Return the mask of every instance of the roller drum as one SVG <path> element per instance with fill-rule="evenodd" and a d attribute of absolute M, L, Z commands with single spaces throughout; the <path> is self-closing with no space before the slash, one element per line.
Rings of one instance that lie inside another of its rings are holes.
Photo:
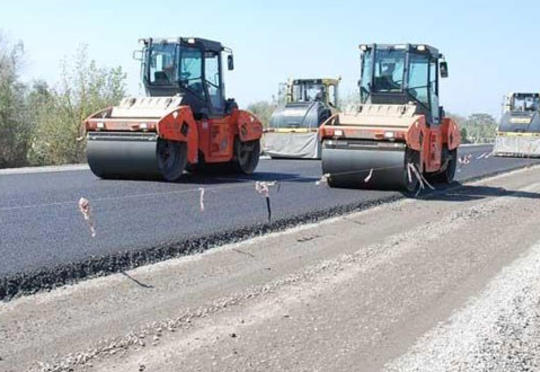
<path fill-rule="evenodd" d="M 158 165 L 157 142 L 158 136 L 154 133 L 119 133 L 105 132 L 103 133 L 89 133 L 87 144 L 87 157 L 90 168 L 95 175 L 101 178 L 123 178 L 127 179 L 150 178 L 160 178 L 162 175 Z"/>
<path fill-rule="evenodd" d="M 329 182 L 331 186 L 376 189 L 410 189 L 407 173 L 406 150 L 405 145 L 400 143 L 387 143 L 371 141 L 346 141 L 328 140 L 323 142 L 322 157 L 322 173 L 330 175 Z M 371 177 L 366 180 L 371 172 Z"/>

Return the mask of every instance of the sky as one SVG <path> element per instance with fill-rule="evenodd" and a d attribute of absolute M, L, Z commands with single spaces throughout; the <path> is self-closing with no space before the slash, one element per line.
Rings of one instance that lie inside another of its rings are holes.
<path fill-rule="evenodd" d="M 143 94 L 139 81 L 139 63 L 132 58 L 133 51 L 139 48 L 138 39 L 144 37 L 196 36 L 220 41 L 234 50 L 235 70 L 226 74 L 227 97 L 234 97 L 241 107 L 260 100 L 268 100 L 277 93 L 279 83 L 290 77 L 342 76 L 341 96 L 355 93 L 360 72 L 358 44 L 363 43 L 425 43 L 438 48 L 448 60 L 450 77 L 441 82 L 441 102 L 447 111 L 465 115 L 483 111 L 499 117 L 503 95 L 511 91 L 540 91 L 540 29 L 538 25 L 540 0 L 521 0 L 518 7 L 510 1 L 457 0 L 441 1 L 400 0 L 374 1 L 284 1 L 280 0 L 266 1 L 184 1 L 101 0 L 85 1 L 50 0 L 46 1 L 3 0 L 0 15 L 0 32 L 12 42 L 21 40 L 25 47 L 26 60 L 21 73 L 23 80 L 43 79 L 53 85 L 60 79 L 60 61 L 73 55 L 80 45 L 87 44 L 89 58 L 106 67 L 122 66 L 127 75 L 128 94 Z"/>

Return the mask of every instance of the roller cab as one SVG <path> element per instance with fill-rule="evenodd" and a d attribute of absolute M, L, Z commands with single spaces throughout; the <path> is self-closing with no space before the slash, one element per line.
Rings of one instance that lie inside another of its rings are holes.
<path fill-rule="evenodd" d="M 233 69 L 232 52 L 217 42 L 195 38 L 178 38 L 174 39 L 141 39 L 144 48 L 136 55 L 141 62 L 141 72 L 147 96 L 124 98 L 118 106 L 104 109 L 90 116 L 84 123 L 87 133 L 87 159 L 93 173 L 102 178 L 160 178 L 170 181 L 178 180 L 186 169 L 199 170 L 214 164 L 230 165 L 229 169 L 248 174 L 254 172 L 259 159 L 262 124 L 251 112 L 240 110 L 233 99 L 225 99 L 222 62 L 222 54 L 227 53 L 227 67 Z"/>
<path fill-rule="evenodd" d="M 540 157 L 540 93 L 509 93 L 504 100 L 504 111 L 499 124 L 495 141 L 494 152 L 495 156 L 518 157 Z"/>
<path fill-rule="evenodd" d="M 454 121 L 444 116 L 444 110 L 439 105 L 439 76 L 447 77 L 447 65 L 442 56 L 435 48 L 425 45 L 373 45 L 361 45 L 362 56 L 361 61 L 360 102 L 354 110 L 333 115 L 319 128 L 319 136 L 322 146 L 322 173 L 327 174 L 330 186 L 390 189 L 400 189 L 412 192 L 418 187 L 419 180 L 414 170 L 421 176 L 433 182 L 451 182 L 454 175 L 460 138 L 459 129 Z"/>
<path fill-rule="evenodd" d="M 323 78 L 315 79 L 292 79 L 282 86 L 281 94 L 285 96 L 285 104 L 279 106 L 273 113 L 270 119 L 269 126 L 265 131 L 264 138 L 264 152 L 273 158 L 290 158 L 319 159 L 321 155 L 321 148 L 317 133 L 320 125 L 330 117 L 337 112 L 338 90 L 340 79 Z"/>

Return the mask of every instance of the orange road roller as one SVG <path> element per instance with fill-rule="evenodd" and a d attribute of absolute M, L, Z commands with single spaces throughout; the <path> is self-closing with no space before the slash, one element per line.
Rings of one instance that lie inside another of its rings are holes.
<path fill-rule="evenodd" d="M 232 70 L 234 66 L 232 51 L 218 42 L 204 39 L 179 37 L 172 39 L 140 39 L 144 48 L 133 55 L 141 62 L 142 80 L 147 96 L 123 99 L 118 106 L 106 108 L 90 116 L 84 123 L 87 133 L 87 159 L 93 173 L 102 178 L 160 178 L 170 181 L 177 181 L 186 169 L 197 171 L 216 164 L 223 165 L 245 174 L 253 173 L 258 163 L 260 152 L 260 140 L 263 130 L 260 120 L 250 112 L 239 109 L 234 99 L 225 99 L 225 88 L 223 78 L 223 61 L 226 54 L 227 69 Z"/>
<path fill-rule="evenodd" d="M 457 161 L 457 150 L 461 141 L 459 129 L 455 121 L 445 116 L 444 110 L 439 104 L 439 77 L 448 77 L 447 63 L 437 49 L 425 44 L 371 44 L 361 46 L 361 59 L 360 102 L 352 111 L 333 115 L 319 128 L 319 137 L 322 142 L 322 171 L 326 176 L 330 186 L 387 189 L 401 189 L 407 192 L 414 192 L 423 180 L 449 183 L 453 180 Z"/>

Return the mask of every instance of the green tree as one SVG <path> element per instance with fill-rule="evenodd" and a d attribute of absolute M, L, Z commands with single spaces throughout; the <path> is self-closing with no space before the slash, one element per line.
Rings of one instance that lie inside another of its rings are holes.
<path fill-rule="evenodd" d="M 82 162 L 86 159 L 84 153 L 86 145 L 83 121 L 91 114 L 108 106 L 115 105 L 125 96 L 125 81 L 126 75 L 120 67 L 110 68 L 98 67 L 95 61 L 88 59 L 87 48 L 83 45 L 76 53 L 72 61 L 64 61 L 62 65 L 62 78 L 57 87 L 50 89 L 43 85 L 35 86 L 32 93 L 35 100 L 36 123 L 32 139 L 32 145 L 29 157 L 34 164 L 56 164 Z"/>
<path fill-rule="evenodd" d="M 24 54 L 24 48 L 22 42 L 12 44 L 0 34 L 0 168 L 9 167 L 22 166 L 26 164 L 27 160 L 26 156 L 30 138 L 30 130 L 25 101 L 26 88 L 24 84 L 20 83 L 18 75 Z"/>
<path fill-rule="evenodd" d="M 476 113 L 469 115 L 464 124 L 464 128 L 467 128 L 467 133 L 472 142 L 477 143 L 493 142 L 495 138 L 497 126 L 497 122 L 491 115 L 483 113 Z"/>
<path fill-rule="evenodd" d="M 456 114 L 447 112 L 446 115 L 456 121 L 460 129 L 463 143 L 482 143 L 493 142 L 495 137 L 497 125 L 496 121 L 491 115 L 483 113 L 475 113 L 466 117 Z"/>

